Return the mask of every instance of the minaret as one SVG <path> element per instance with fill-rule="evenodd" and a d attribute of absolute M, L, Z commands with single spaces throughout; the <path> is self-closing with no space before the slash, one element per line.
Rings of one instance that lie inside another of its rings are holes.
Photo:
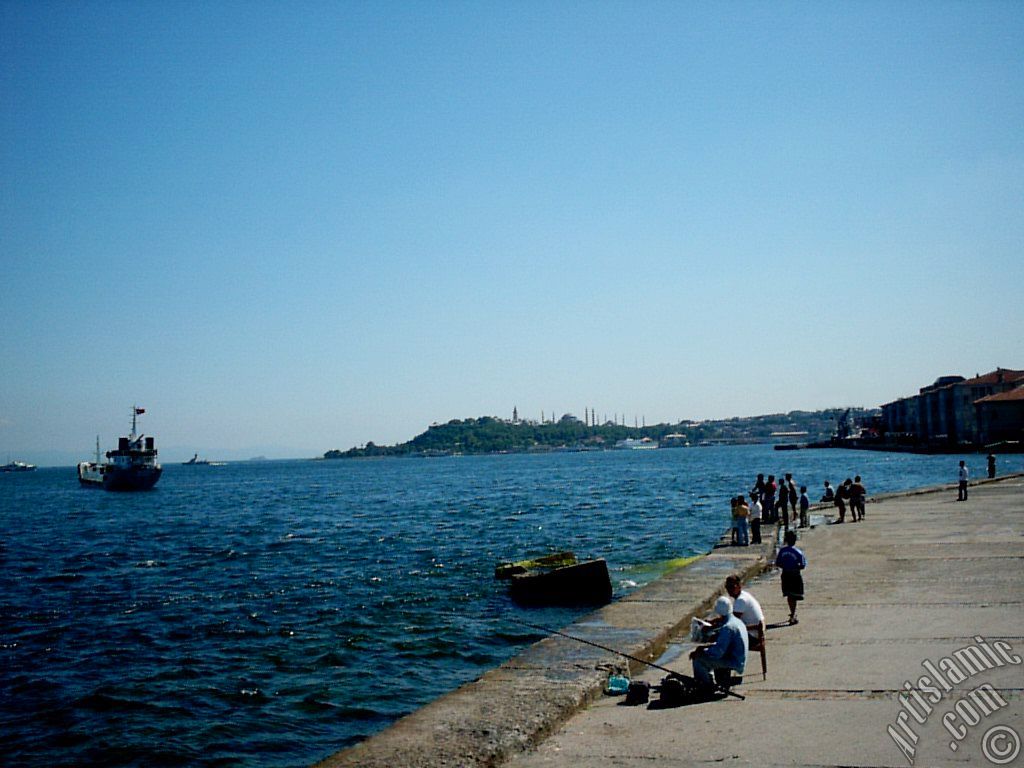
<path fill-rule="evenodd" d="M 517 407 L 515 405 L 513 409 L 512 420 L 513 424 L 517 424 L 519 420 L 518 417 Z"/>

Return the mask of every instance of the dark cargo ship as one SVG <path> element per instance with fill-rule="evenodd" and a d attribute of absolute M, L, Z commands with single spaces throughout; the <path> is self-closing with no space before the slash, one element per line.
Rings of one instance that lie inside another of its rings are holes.
<path fill-rule="evenodd" d="M 82 486 L 100 487 L 110 491 L 138 491 L 151 489 L 159 479 L 162 473 L 162 467 L 156 462 L 157 454 L 153 436 L 137 435 L 137 416 L 145 413 L 145 409 L 133 407 L 131 432 L 129 436 L 119 438 L 117 450 L 109 451 L 105 454 L 107 461 L 101 463 L 98 437 L 95 462 L 81 462 L 78 466 L 78 477 Z"/>

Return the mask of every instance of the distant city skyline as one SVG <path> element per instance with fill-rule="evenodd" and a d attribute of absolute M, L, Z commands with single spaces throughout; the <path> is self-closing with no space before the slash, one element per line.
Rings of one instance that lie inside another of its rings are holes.
<path fill-rule="evenodd" d="M 90 456 L 98 433 L 106 449 L 129 427 L 129 408 L 138 403 L 164 460 L 302 457 L 363 444 L 403 443 L 433 423 L 487 415 L 580 413 L 584 407 L 658 423 L 884 404 L 947 374 L 966 375 L 1024 364 L 1024 257 L 1024 4 L 1016 2 L 629 4 L 302 3 L 119 4 L 6 2 L 0 6 L 0 459 L 65 464 Z"/>

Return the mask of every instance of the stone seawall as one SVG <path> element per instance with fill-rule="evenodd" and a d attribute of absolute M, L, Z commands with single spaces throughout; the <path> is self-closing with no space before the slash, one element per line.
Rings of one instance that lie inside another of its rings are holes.
<path fill-rule="evenodd" d="M 406 716 L 382 732 L 317 764 L 316 768 L 414 768 L 430 766 L 497 766 L 516 754 L 535 746 L 577 711 L 601 695 L 611 669 L 635 671 L 644 666 L 615 654 L 554 635 L 529 647 L 499 667 Z M 653 662 L 661 656 L 673 635 L 688 634 L 691 617 L 706 615 L 723 589 L 725 577 L 732 572 L 751 577 L 763 571 L 773 559 L 775 546 L 774 526 L 765 526 L 763 545 L 728 547 L 726 539 L 707 555 L 585 616 L 564 629 L 566 633 Z"/>

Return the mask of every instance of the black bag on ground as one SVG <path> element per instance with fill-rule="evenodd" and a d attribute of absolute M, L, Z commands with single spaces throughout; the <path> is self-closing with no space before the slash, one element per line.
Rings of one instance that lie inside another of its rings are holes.
<path fill-rule="evenodd" d="M 633 706 L 648 703 L 650 696 L 650 684 L 642 681 L 634 681 L 629 684 L 624 702 L 625 705 Z"/>

